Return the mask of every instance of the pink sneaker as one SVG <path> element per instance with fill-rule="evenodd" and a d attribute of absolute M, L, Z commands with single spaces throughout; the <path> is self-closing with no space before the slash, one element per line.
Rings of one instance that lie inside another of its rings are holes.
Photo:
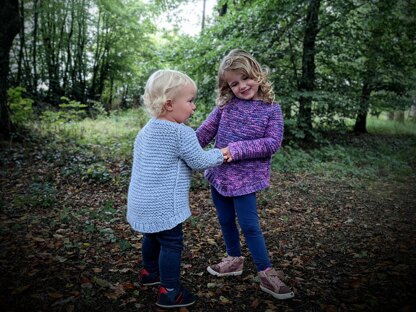
<path fill-rule="evenodd" d="M 244 259 L 245 258 L 241 256 L 239 257 L 234 257 L 228 256 L 225 258 L 223 258 L 221 262 L 217 264 L 210 266 L 207 267 L 207 271 L 211 274 L 219 277 L 228 276 L 234 276 L 241 275 L 243 271 Z"/>
<path fill-rule="evenodd" d="M 260 288 L 265 292 L 272 295 L 275 298 L 283 300 L 284 299 L 289 299 L 294 297 L 294 292 L 281 281 L 284 277 L 283 272 L 279 271 L 278 273 L 275 269 L 267 269 L 267 270 L 259 272 L 258 273 L 260 280 Z"/>

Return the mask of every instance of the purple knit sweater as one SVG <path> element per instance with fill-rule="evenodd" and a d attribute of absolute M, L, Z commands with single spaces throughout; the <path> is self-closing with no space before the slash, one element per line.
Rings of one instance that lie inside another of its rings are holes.
<path fill-rule="evenodd" d="M 240 196 L 258 191 L 269 186 L 271 157 L 280 147 L 283 137 L 283 118 L 280 106 L 275 103 L 271 105 L 260 100 L 243 100 L 234 98 L 222 108 L 215 108 L 201 126 L 197 129 L 196 133 L 201 146 L 206 147 L 215 137 L 215 148 L 221 148 L 229 146 L 233 161 L 205 171 L 206 178 L 217 191 L 224 196 Z"/>

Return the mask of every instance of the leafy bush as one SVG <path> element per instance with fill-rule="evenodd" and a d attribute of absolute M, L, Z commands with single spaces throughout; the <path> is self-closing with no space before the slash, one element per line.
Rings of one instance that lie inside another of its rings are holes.
<path fill-rule="evenodd" d="M 64 123 L 77 122 L 81 120 L 86 117 L 86 113 L 85 109 L 87 106 L 86 104 L 82 104 L 77 101 L 71 100 L 65 96 L 60 98 L 65 102 L 58 105 L 61 110 L 57 111 L 52 111 L 48 110 L 43 112 L 40 119 L 50 126 L 58 126 L 64 124 Z"/>
<path fill-rule="evenodd" d="M 97 117 L 106 115 L 106 111 L 104 106 L 101 102 L 97 101 L 92 101 L 90 107 L 90 116 L 93 118 L 97 118 Z"/>
<path fill-rule="evenodd" d="M 14 88 L 10 88 L 7 92 L 10 110 L 11 110 L 11 115 L 10 117 L 12 122 L 16 124 L 23 124 L 31 120 L 33 113 L 33 107 L 32 109 L 33 99 L 25 98 L 21 95 L 26 92 L 26 89 L 22 87 L 16 87 Z"/>
<path fill-rule="evenodd" d="M 94 163 L 96 164 L 91 164 L 87 169 L 86 167 L 85 176 L 90 180 L 92 180 L 102 182 L 107 182 L 111 180 L 112 179 L 110 173 L 106 167 L 105 164 L 101 163 Z"/>

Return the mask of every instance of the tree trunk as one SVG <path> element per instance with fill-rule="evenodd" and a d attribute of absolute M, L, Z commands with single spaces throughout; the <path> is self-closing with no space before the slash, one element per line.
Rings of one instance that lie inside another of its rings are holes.
<path fill-rule="evenodd" d="M 316 37 L 318 33 L 318 20 L 320 4 L 320 0 L 311 0 L 308 8 L 303 46 L 302 67 L 302 76 L 298 88 L 299 92 L 312 92 L 315 88 L 315 45 Z M 312 97 L 303 95 L 299 97 L 300 108 L 299 106 L 298 124 L 299 128 L 305 131 L 307 136 L 312 128 L 312 113 L 311 109 L 312 103 Z"/>
<path fill-rule="evenodd" d="M 38 29 L 38 0 L 34 0 L 33 4 L 34 18 L 33 16 L 34 21 L 33 32 L 33 43 L 32 58 L 33 78 L 33 84 L 32 82 L 33 88 L 33 94 L 37 94 L 38 92 L 38 83 L 37 62 L 37 49 Z"/>
<path fill-rule="evenodd" d="M 416 120 L 416 105 L 412 105 L 410 108 L 409 112 L 408 119 L 415 122 Z"/>
<path fill-rule="evenodd" d="M 228 8 L 228 5 L 226 0 L 224 3 L 223 1 L 223 3 L 219 9 L 219 11 L 218 12 L 220 17 L 223 16 L 225 16 L 227 12 Z"/>
<path fill-rule="evenodd" d="M 206 0 L 203 0 L 203 7 L 202 18 L 201 29 L 201 33 L 204 30 L 205 26 L 206 5 Z"/>
<path fill-rule="evenodd" d="M 394 120 L 398 122 L 404 123 L 405 119 L 404 111 L 400 111 L 402 110 L 398 111 L 395 111 L 394 114 Z"/>
<path fill-rule="evenodd" d="M 367 131 L 366 126 L 366 122 L 368 111 L 371 92 L 372 90 L 369 82 L 365 82 L 363 85 L 361 97 L 360 102 L 359 110 L 357 114 L 356 121 L 354 127 L 354 132 L 357 133 L 366 133 Z"/>
<path fill-rule="evenodd" d="M 390 112 L 388 112 L 387 116 L 388 120 L 392 121 L 393 119 L 394 121 L 394 112 L 392 111 Z"/>
<path fill-rule="evenodd" d="M 23 72 L 22 66 L 23 67 L 24 50 L 25 42 L 25 38 L 24 19 L 25 19 L 24 14 L 24 7 L 23 0 L 20 4 L 20 11 L 19 9 L 20 16 L 19 21 L 20 19 L 20 33 L 19 35 L 20 39 L 20 43 L 18 61 L 17 72 L 17 76 L 16 80 L 19 85 L 22 80 Z"/>
<path fill-rule="evenodd" d="M 9 139 L 12 131 L 14 130 L 9 117 L 9 111 L 7 101 L 8 79 L 7 79 L 9 68 L 9 61 L 10 57 L 9 55 L 13 40 L 20 30 L 19 9 L 19 5 L 18 0 L 4 0 L 0 8 L 0 137 L 4 139 Z"/>
<path fill-rule="evenodd" d="M 96 31 L 96 36 L 95 51 L 93 59 L 92 74 L 91 83 L 88 92 L 88 98 L 95 100 L 100 100 L 101 94 L 99 90 L 100 88 L 100 84 L 99 79 L 100 81 L 101 68 L 103 65 L 104 56 L 105 52 L 104 47 L 106 38 L 105 27 L 106 20 L 105 16 L 99 8 L 98 13 Z"/>

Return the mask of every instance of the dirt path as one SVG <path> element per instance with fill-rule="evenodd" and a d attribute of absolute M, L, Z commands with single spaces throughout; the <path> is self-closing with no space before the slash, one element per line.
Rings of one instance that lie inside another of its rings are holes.
<path fill-rule="evenodd" d="M 246 247 L 243 251 L 248 260 L 242 277 L 216 278 L 206 273 L 206 266 L 224 256 L 224 248 L 214 210 L 208 190 L 204 188 L 191 192 L 193 216 L 185 225 L 185 250 L 183 256 L 182 280 L 200 297 L 192 311 L 412 311 L 416 308 L 415 296 L 416 270 L 416 193 L 416 181 L 414 177 L 399 181 L 342 181 L 307 175 L 274 173 L 271 188 L 258 196 L 259 214 L 272 261 L 277 268 L 284 270 L 296 294 L 295 300 L 279 302 L 260 291 L 254 268 Z M 0 184 L 2 192 L 0 203 L 0 310 L 6 311 L 150 311 L 154 303 L 156 290 L 152 288 L 140 287 L 137 283 L 140 255 L 139 250 L 141 236 L 132 232 L 125 221 L 126 183 L 94 183 L 82 180 L 74 175 L 65 177 L 59 162 L 30 151 L 22 152 L 18 148 L 2 153 Z M 122 165 L 114 164 L 113 174 L 120 174 Z"/>

